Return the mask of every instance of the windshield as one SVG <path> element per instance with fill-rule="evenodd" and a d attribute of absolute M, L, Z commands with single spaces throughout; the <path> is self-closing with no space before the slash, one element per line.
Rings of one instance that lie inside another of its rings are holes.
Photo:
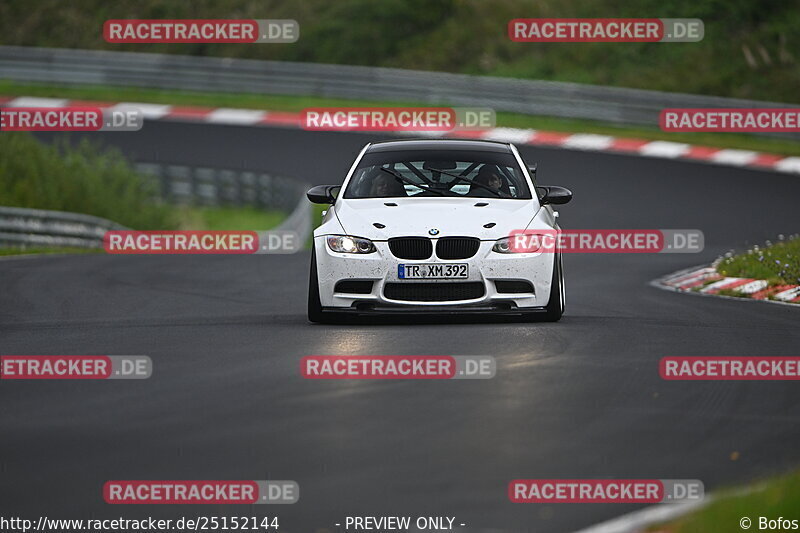
<path fill-rule="evenodd" d="M 419 150 L 415 151 L 393 151 L 368 153 L 364 155 L 348 184 L 343 198 L 383 198 L 439 196 L 518 199 L 532 199 L 529 188 L 513 154 L 503 152 L 439 150 Z"/>

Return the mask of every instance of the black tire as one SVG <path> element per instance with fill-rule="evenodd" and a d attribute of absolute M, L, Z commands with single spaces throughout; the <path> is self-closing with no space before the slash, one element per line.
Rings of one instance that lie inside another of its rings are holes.
<path fill-rule="evenodd" d="M 525 316 L 525 320 L 529 322 L 556 322 L 560 320 L 565 309 L 565 295 L 562 258 L 559 253 L 554 260 L 553 274 L 550 297 L 543 313 L 534 313 Z"/>
<path fill-rule="evenodd" d="M 315 250 L 312 245 L 312 255 L 309 278 L 307 313 L 308 320 L 313 323 L 332 324 L 344 324 L 348 322 L 349 317 L 342 313 L 338 313 L 327 311 L 323 313 L 320 299 L 319 290 L 318 275 Z"/>
<path fill-rule="evenodd" d="M 311 256 L 311 262 L 309 280 L 307 314 L 309 321 L 315 323 L 323 323 L 324 319 L 320 301 L 318 279 L 315 250 L 312 245 Z"/>

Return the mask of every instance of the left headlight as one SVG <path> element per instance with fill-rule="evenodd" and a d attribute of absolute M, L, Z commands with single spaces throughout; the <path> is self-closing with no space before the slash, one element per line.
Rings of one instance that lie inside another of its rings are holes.
<path fill-rule="evenodd" d="M 365 254 L 373 253 L 377 250 L 371 240 L 362 238 L 344 235 L 333 235 L 326 238 L 329 250 L 340 253 Z"/>
<path fill-rule="evenodd" d="M 520 234 L 515 236 L 505 237 L 497 240 L 493 246 L 492 251 L 503 254 L 524 253 L 534 253 L 540 250 L 542 246 L 543 235 L 532 235 Z"/>

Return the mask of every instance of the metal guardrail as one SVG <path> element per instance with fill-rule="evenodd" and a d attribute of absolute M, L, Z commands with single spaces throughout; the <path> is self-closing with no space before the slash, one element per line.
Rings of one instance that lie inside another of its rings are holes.
<path fill-rule="evenodd" d="M 499 111 L 518 112 L 537 115 L 596 120 L 617 124 L 657 125 L 660 110 L 670 107 L 790 107 L 786 104 L 748 100 L 570 83 L 515 79 L 385 68 L 142 53 L 0 46 L 0 77 L 11 80 L 63 84 L 96 84 L 118 86 L 242 93 L 281 94 L 375 100 L 413 101 L 433 105 L 449 105 L 489 107 Z M 799 134 L 770 134 L 799 138 Z"/>
<path fill-rule="evenodd" d="M 279 226 L 270 231 L 296 232 L 302 239 L 311 234 L 312 228 L 312 210 L 305 194 L 310 185 L 291 178 L 271 174 L 237 170 L 150 163 L 139 163 L 134 166 L 140 173 L 157 178 L 160 183 L 162 197 L 170 203 L 186 203 L 212 205 L 225 205 L 250 206 L 283 210 L 291 213 Z"/>
<path fill-rule="evenodd" d="M 31 247 L 56 247 L 101 248 L 103 236 L 107 230 L 124 230 L 128 228 L 105 219 L 93 216 L 66 212 L 0 206 L 0 246 Z"/>
<path fill-rule="evenodd" d="M 304 194 L 309 185 L 290 178 L 265 173 L 149 163 L 139 163 L 134 166 L 140 173 L 157 179 L 160 186 L 162 200 L 174 204 L 249 206 L 282 210 L 290 214 L 276 230 L 293 231 L 302 237 L 311 233 L 311 208 Z M 130 229 L 105 219 L 93 216 L 66 212 L 0 206 L 0 247 L 54 247 L 101 248 L 105 231 Z"/>
<path fill-rule="evenodd" d="M 289 231 L 297 233 L 301 237 L 311 236 L 313 227 L 311 203 L 306 198 L 304 193 L 293 211 L 274 231 Z"/>
<path fill-rule="evenodd" d="M 222 205 L 247 206 L 282 210 L 290 213 L 295 207 L 299 197 L 304 198 L 308 185 L 295 179 L 262 172 L 168 164 L 140 162 L 133 166 L 139 173 L 157 179 L 161 197 L 165 202 L 173 204 Z"/>

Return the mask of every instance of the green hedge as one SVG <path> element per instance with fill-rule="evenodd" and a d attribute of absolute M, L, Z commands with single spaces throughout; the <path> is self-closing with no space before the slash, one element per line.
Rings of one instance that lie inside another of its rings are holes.
<path fill-rule="evenodd" d="M 41 144 L 31 134 L 3 132 L 0 136 L 0 205 L 66 211 L 93 215 L 105 218 L 135 229 L 169 229 L 175 226 L 171 209 L 156 202 L 155 184 L 136 174 L 123 157 L 115 150 L 104 150 L 85 140 L 73 147 L 62 141 L 53 145 Z"/>

